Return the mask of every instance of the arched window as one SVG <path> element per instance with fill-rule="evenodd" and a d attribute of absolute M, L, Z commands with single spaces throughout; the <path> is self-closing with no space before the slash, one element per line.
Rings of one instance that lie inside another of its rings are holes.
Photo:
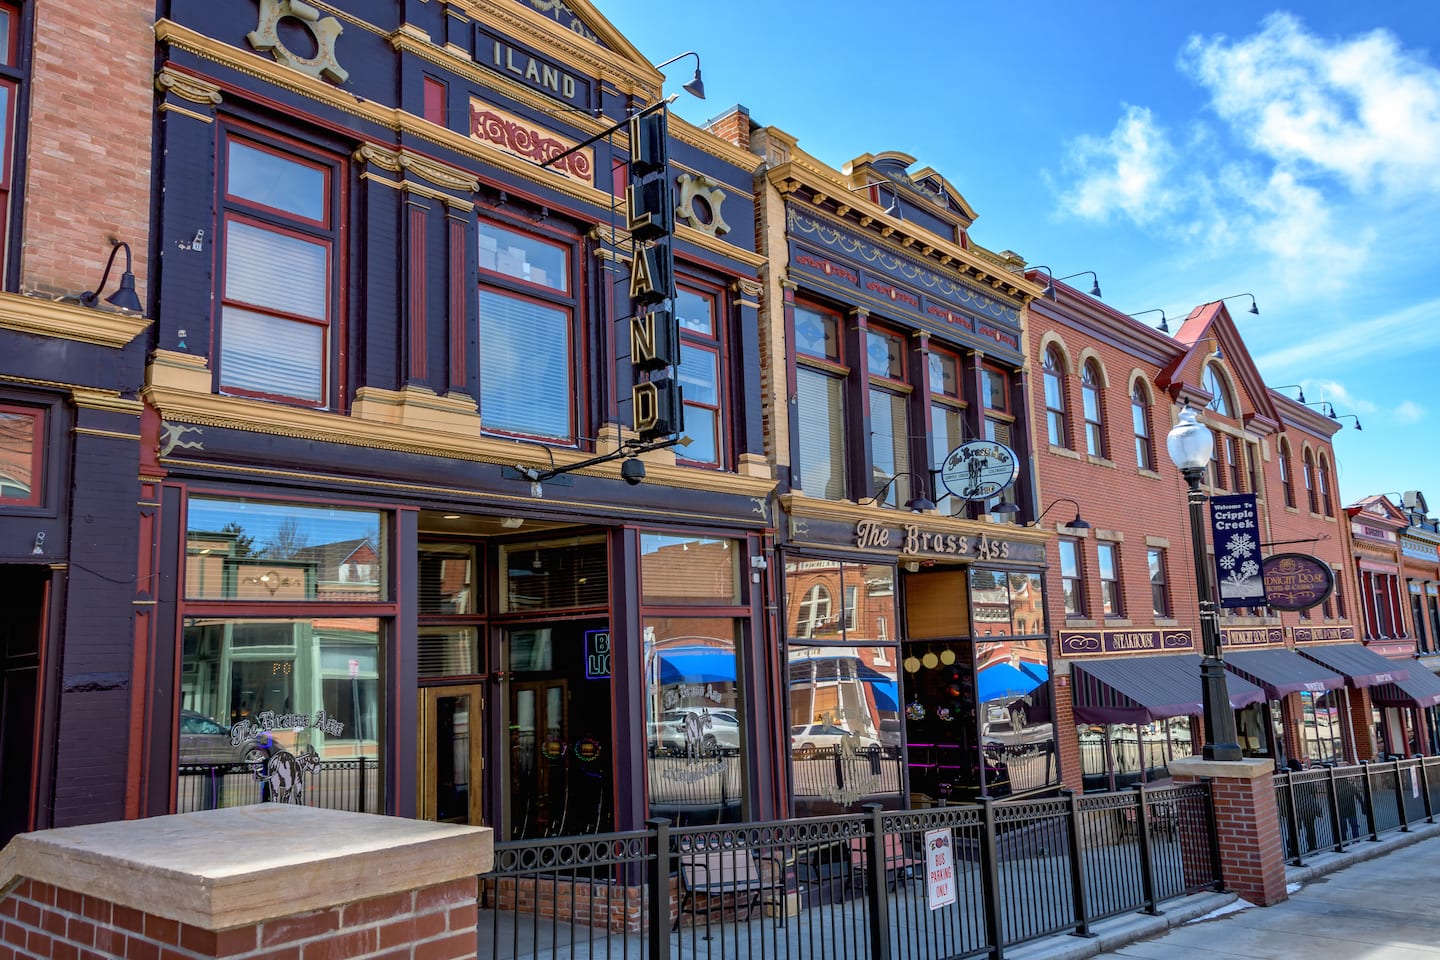
<path fill-rule="evenodd" d="M 1212 363 L 1206 365 L 1203 377 L 1203 388 L 1212 395 L 1212 399 L 1206 408 L 1221 416 L 1233 418 L 1235 406 L 1232 401 L 1223 377 L 1218 373 L 1216 365 Z"/>
<path fill-rule="evenodd" d="M 1140 380 L 1136 380 L 1132 390 L 1132 419 L 1134 428 L 1137 468 L 1145 470 L 1155 470 L 1155 456 L 1150 421 L 1150 404 L 1149 397 Z"/>
<path fill-rule="evenodd" d="M 1329 479 L 1329 466 L 1327 461 L 1323 456 L 1318 460 L 1317 471 L 1321 505 L 1325 516 L 1334 516 L 1331 495 Z"/>
<path fill-rule="evenodd" d="M 1291 452 L 1288 442 L 1282 439 L 1279 446 L 1279 454 L 1278 458 L 1280 475 L 1284 496 L 1285 506 L 1292 508 L 1296 506 L 1295 492 L 1293 480 L 1293 473 L 1291 467 Z"/>
<path fill-rule="evenodd" d="M 1091 456 L 1106 457 L 1108 453 L 1105 442 L 1100 371 L 1097 362 L 1092 359 L 1085 363 L 1082 373 L 1082 393 L 1085 422 L 1087 451 Z"/>
<path fill-rule="evenodd" d="M 824 627 L 830 619 L 832 606 L 831 594 L 826 586 L 817 583 L 808 590 L 799 607 L 797 622 L 797 631 L 799 636 L 808 638 L 813 636 L 816 630 Z"/>
<path fill-rule="evenodd" d="M 1311 513 L 1319 513 L 1315 477 L 1315 465 L 1312 451 L 1306 450 L 1304 454 L 1303 468 L 1304 476 L 1304 482 L 1307 493 L 1308 507 Z"/>
<path fill-rule="evenodd" d="M 1057 347 L 1052 345 L 1045 350 L 1043 362 L 1043 375 L 1048 443 L 1053 446 L 1068 447 L 1066 424 L 1067 423 L 1064 384 L 1064 362 Z"/>

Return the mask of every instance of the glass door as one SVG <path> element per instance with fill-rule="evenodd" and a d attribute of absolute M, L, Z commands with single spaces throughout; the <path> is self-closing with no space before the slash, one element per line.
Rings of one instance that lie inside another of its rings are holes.
<path fill-rule="evenodd" d="M 513 839 L 560 835 L 564 833 L 568 802 L 570 749 L 566 712 L 568 683 L 563 679 L 515 682 L 510 683 L 511 711 L 511 763 L 510 780 L 515 804 L 511 811 L 511 835 Z"/>
<path fill-rule="evenodd" d="M 480 782 L 483 769 L 481 726 L 482 689 L 479 685 L 422 687 L 419 691 L 420 711 L 418 738 L 419 769 L 418 773 L 419 812 L 422 819 L 461 824 L 482 825 L 482 814 Z"/>

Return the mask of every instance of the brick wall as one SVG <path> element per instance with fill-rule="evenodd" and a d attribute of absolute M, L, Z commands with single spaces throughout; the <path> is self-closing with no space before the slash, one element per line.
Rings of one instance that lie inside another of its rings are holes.
<path fill-rule="evenodd" d="M 314 960 L 338 958 L 360 960 L 473 960 L 477 950 L 476 881 L 474 877 L 214 932 L 36 881 L 23 879 L 0 904 L 0 956 L 86 960 L 205 960 L 222 957 L 238 960 Z"/>
<path fill-rule="evenodd" d="M 72 296 L 97 287 L 113 238 L 128 242 L 135 257 L 134 272 L 143 281 L 149 222 L 154 59 L 154 3 L 149 0 L 116 0 L 104 3 L 42 3 L 35 5 L 35 35 L 24 193 L 24 233 L 20 292 L 57 297 Z M 124 265 L 122 258 L 110 276 L 113 285 Z"/>
<path fill-rule="evenodd" d="M 1287 898 L 1284 865 L 1284 850 L 1272 774 L 1251 777 L 1214 776 L 1211 781 L 1214 814 L 1225 886 L 1252 903 L 1265 907 Z M 1176 770 L 1176 784 L 1196 782 L 1196 777 Z M 1204 764 L 1211 769 L 1230 765 Z"/>

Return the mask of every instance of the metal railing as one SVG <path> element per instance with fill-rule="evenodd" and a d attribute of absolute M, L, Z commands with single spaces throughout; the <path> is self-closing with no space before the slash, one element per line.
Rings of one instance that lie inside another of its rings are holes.
<path fill-rule="evenodd" d="M 1324 766 L 1301 771 L 1282 771 L 1274 779 L 1282 836 L 1285 841 L 1287 859 L 1294 865 L 1303 865 L 1303 857 L 1323 851 L 1339 852 L 1361 840 L 1378 841 L 1380 834 L 1409 831 L 1411 824 L 1422 821 L 1432 824 L 1440 805 L 1440 757 L 1414 758 L 1347 766 Z"/>
<path fill-rule="evenodd" d="M 676 827 L 655 819 L 644 830 L 585 837 L 497 843 L 494 870 L 481 878 L 479 931 L 482 957 L 668 960 L 672 958 L 811 958 L 830 960 L 924 960 L 1004 955 L 1004 949 L 1056 934 L 1086 935 L 1099 919 L 1133 911 L 1156 912 L 1164 900 L 1220 885 L 1219 866 L 1208 783 L 1118 793 L 890 811 L 871 805 L 866 813 L 759 823 Z M 932 854 L 948 859 L 949 878 L 929 876 Z"/>
<path fill-rule="evenodd" d="M 267 761 L 215 764 L 182 764 L 178 766 L 176 813 L 255 804 L 274 799 L 275 784 L 267 777 Z M 316 770 L 305 773 L 297 801 L 304 805 L 344 811 L 375 813 L 383 813 L 382 783 L 379 774 L 379 762 L 375 759 L 323 759 Z"/>

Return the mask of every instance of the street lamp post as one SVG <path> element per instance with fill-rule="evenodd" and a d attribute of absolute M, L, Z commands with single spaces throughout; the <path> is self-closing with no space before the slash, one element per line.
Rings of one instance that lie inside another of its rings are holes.
<path fill-rule="evenodd" d="M 1209 429 L 1199 424 L 1194 410 L 1187 404 L 1179 416 L 1179 422 L 1167 435 L 1167 446 L 1170 457 L 1189 485 L 1188 504 L 1203 650 L 1201 666 L 1205 741 L 1202 757 L 1207 760 L 1237 761 L 1242 759 L 1233 712 L 1229 700 L 1225 669 L 1220 650 L 1217 613 L 1204 533 L 1203 505 L 1207 498 L 1200 490 L 1200 482 L 1213 451 L 1214 439 Z"/>

